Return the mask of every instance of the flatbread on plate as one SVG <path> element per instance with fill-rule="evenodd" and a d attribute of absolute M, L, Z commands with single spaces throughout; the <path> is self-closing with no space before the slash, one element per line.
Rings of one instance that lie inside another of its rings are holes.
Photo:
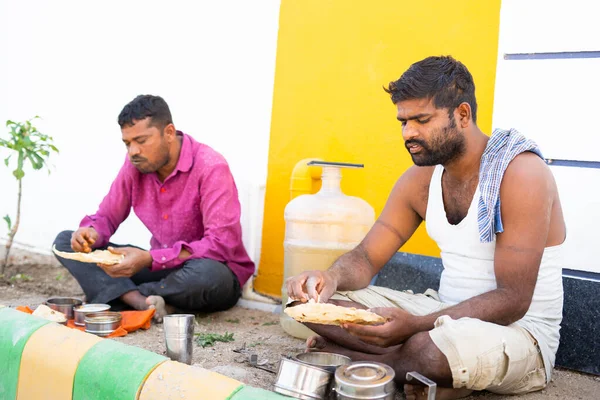
<path fill-rule="evenodd" d="M 60 323 L 65 323 L 67 320 L 66 315 L 58 311 L 54 310 L 43 304 L 40 304 L 35 310 L 32 315 L 33 315 L 52 321 Z"/>
<path fill-rule="evenodd" d="M 107 250 L 96 250 L 90 253 L 76 252 L 64 252 L 56 250 L 55 246 L 53 246 L 52 251 L 57 255 L 63 258 L 89 263 L 95 263 L 99 264 L 112 265 L 120 263 L 124 259 L 124 255 L 114 254 Z"/>
<path fill-rule="evenodd" d="M 339 306 L 327 303 L 317 303 L 312 299 L 308 302 L 295 306 L 285 308 L 284 312 L 289 316 L 299 322 L 305 322 L 329 325 L 341 325 L 345 323 L 351 323 L 363 325 L 374 325 L 386 322 L 386 318 L 372 312 L 366 310 Z"/>

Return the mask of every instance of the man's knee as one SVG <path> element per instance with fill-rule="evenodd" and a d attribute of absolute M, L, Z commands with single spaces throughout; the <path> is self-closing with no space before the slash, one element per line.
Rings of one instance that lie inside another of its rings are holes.
<path fill-rule="evenodd" d="M 432 340 L 428 332 L 419 332 L 408 339 L 403 345 L 406 349 L 411 351 L 411 353 L 423 353 L 423 356 L 427 356 L 430 358 L 432 358 L 439 355 L 444 356 Z"/>
<path fill-rule="evenodd" d="M 451 387 L 452 383 L 452 373 L 446 357 L 430 337 L 429 332 L 420 332 L 410 338 L 403 344 L 404 350 L 417 357 L 417 371 L 434 380 L 443 386 Z"/>
<path fill-rule="evenodd" d="M 185 283 L 189 285 L 191 290 L 211 290 L 216 289 L 231 282 L 233 278 L 230 270 L 226 265 L 214 260 L 208 259 L 194 259 L 186 262 L 184 268 L 187 274 L 185 274 L 188 278 Z"/>
<path fill-rule="evenodd" d="M 230 308 L 237 303 L 240 293 L 240 289 L 235 276 L 226 265 L 216 261 L 208 259 L 197 259 L 186 262 L 180 276 L 184 292 L 179 300 L 185 303 L 180 305 L 181 308 L 196 310 L 203 310 L 218 311 Z"/>
<path fill-rule="evenodd" d="M 71 244 L 71 239 L 73 232 L 72 230 L 66 230 L 61 232 L 60 232 L 55 239 L 53 243 L 57 250 L 62 251 L 72 251 Z"/>

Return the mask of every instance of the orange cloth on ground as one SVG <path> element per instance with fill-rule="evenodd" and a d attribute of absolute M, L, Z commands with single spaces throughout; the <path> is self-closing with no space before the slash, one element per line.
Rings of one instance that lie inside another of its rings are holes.
<path fill-rule="evenodd" d="M 126 336 L 128 332 L 133 332 L 139 329 L 145 329 L 143 330 L 150 329 L 152 317 L 156 310 L 154 309 L 147 309 L 149 310 L 137 311 L 125 311 L 119 312 L 122 316 L 121 326 L 109 335 L 107 337 L 109 338 Z M 73 319 L 67 321 L 67 326 L 78 330 L 85 331 L 85 326 L 76 326 Z M 32 314 L 33 310 L 26 306 L 18 306 L 16 309 L 25 313 Z"/>

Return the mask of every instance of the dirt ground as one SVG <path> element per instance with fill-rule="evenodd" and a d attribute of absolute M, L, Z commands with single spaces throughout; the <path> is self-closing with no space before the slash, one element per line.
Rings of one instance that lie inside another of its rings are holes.
<path fill-rule="evenodd" d="M 199 315 L 196 319 L 195 334 L 214 333 L 218 334 L 233 333 L 234 342 L 217 342 L 211 347 L 203 348 L 196 344 L 194 349 L 193 364 L 230 376 L 252 386 L 272 390 L 276 374 L 253 367 L 248 362 L 250 354 L 257 354 L 259 364 L 268 369 L 277 370 L 279 361 L 282 355 L 291 356 L 303 351 L 304 347 L 303 341 L 288 336 L 278 324 L 279 316 L 273 313 L 237 307 L 230 310 L 208 315 Z M 0 283 L 0 304 L 9 306 L 26 305 L 37 305 L 52 296 L 69 296 L 82 297 L 83 293 L 77 283 L 64 268 L 50 258 L 39 259 L 31 259 L 26 256 L 16 258 L 17 266 L 9 267 Z M 526 400 L 567 399 L 600 399 L 600 377 L 584 374 L 563 369 L 556 369 L 552 381 L 545 390 L 518 397 Z M 149 330 L 135 332 L 115 340 L 165 355 L 165 349 L 162 326 L 154 323 Z M 482 392 L 469 397 L 469 399 L 484 398 L 492 400 L 515 399 L 515 396 L 500 396 Z M 402 395 L 398 394 L 397 398 L 401 399 Z"/>

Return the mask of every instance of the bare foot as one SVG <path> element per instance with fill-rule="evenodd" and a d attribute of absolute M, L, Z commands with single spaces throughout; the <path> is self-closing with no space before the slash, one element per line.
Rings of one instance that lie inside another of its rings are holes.
<path fill-rule="evenodd" d="M 460 389 L 446 388 L 436 387 L 436 400 L 450 400 L 463 398 L 469 396 L 472 392 L 472 390 L 462 388 Z M 404 392 L 407 400 L 427 400 L 428 393 L 429 389 L 427 387 L 415 385 L 405 384 L 404 387 Z"/>
<path fill-rule="evenodd" d="M 346 351 L 348 350 L 332 342 L 321 336 L 316 335 L 308 338 L 306 342 L 306 352 L 312 352 L 316 351 L 320 352 L 324 352 L 341 354 L 340 351 Z"/>
<path fill-rule="evenodd" d="M 393 355 L 392 353 L 386 354 L 374 354 L 351 350 L 339 345 L 324 337 L 320 336 L 312 336 L 307 339 L 306 344 L 306 352 L 313 352 L 315 351 L 332 353 L 344 355 L 348 357 L 353 361 L 374 361 L 378 362 L 389 363 L 388 357 Z"/>
<path fill-rule="evenodd" d="M 166 304 L 164 299 L 161 296 L 153 295 L 147 297 L 145 301 L 148 306 L 147 309 L 155 309 L 156 311 L 153 317 L 153 320 L 158 323 L 161 323 L 165 315 L 171 314 L 175 311 L 173 307 Z"/>
<path fill-rule="evenodd" d="M 148 305 L 146 302 L 146 296 L 144 296 L 137 290 L 132 290 L 122 295 L 120 298 L 122 301 L 136 310 L 148 310 Z"/>
<path fill-rule="evenodd" d="M 388 353 L 397 351 L 401 345 L 386 348 L 380 347 L 366 343 L 353 336 L 343 329 L 337 326 L 324 325 L 309 323 L 305 323 L 303 324 L 312 330 L 318 335 L 324 338 L 329 342 L 332 342 L 346 349 L 363 353 L 366 353 L 382 355 Z M 359 303 L 353 303 L 357 305 Z"/>

